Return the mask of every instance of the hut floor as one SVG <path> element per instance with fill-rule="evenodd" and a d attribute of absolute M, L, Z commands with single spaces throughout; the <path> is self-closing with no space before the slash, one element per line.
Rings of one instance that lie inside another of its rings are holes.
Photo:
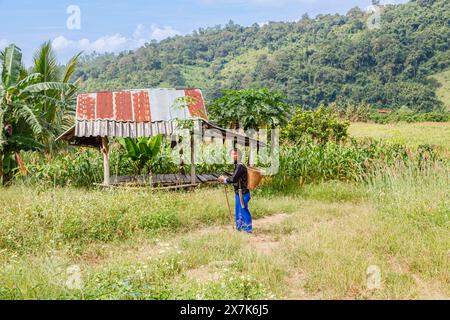
<path fill-rule="evenodd" d="M 124 176 L 110 176 L 110 185 L 113 186 L 127 185 L 138 186 L 147 186 L 151 185 L 156 187 L 159 186 L 163 186 L 191 185 L 191 178 L 190 174 L 155 174 L 151 175 L 144 175 L 138 176 L 134 175 Z M 208 183 L 212 183 L 217 182 L 217 178 L 221 175 L 219 174 L 196 174 L 196 184 Z M 230 173 L 224 173 L 223 176 L 230 176 Z"/>

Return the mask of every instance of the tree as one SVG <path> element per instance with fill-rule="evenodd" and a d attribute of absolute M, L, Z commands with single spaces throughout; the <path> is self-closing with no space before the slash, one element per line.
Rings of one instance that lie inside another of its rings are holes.
<path fill-rule="evenodd" d="M 40 111 L 41 119 L 46 124 L 38 138 L 44 145 L 47 153 L 51 152 L 55 145 L 54 140 L 58 135 L 72 126 L 75 113 L 75 107 L 76 89 L 79 82 L 78 80 L 64 90 L 46 90 L 45 95 L 50 99 L 41 99 L 38 97 L 34 102 L 34 107 Z M 33 61 L 33 72 L 41 75 L 40 81 L 45 82 L 56 82 L 66 84 L 70 84 L 72 80 L 81 52 L 70 59 L 63 70 L 58 63 L 50 41 L 42 44 L 35 54 Z"/>
<path fill-rule="evenodd" d="M 340 120 L 338 116 L 332 110 L 322 107 L 314 111 L 304 111 L 299 108 L 282 132 L 283 139 L 293 143 L 299 143 L 305 138 L 309 138 L 321 144 L 325 144 L 329 141 L 341 142 L 347 139 L 348 135 L 347 131 L 349 126 L 349 122 Z"/>
<path fill-rule="evenodd" d="M 208 107 L 209 114 L 213 120 L 222 126 L 236 129 L 241 128 L 245 130 L 250 129 L 267 128 L 271 128 L 285 124 L 288 118 L 288 105 L 284 102 L 285 97 L 281 92 L 263 88 L 261 89 L 227 90 L 223 96 L 213 101 Z"/>
<path fill-rule="evenodd" d="M 192 86 L 202 88 L 206 100 L 218 99 L 223 88 L 238 89 L 263 87 L 282 91 L 287 97 L 287 103 L 311 109 L 334 102 L 340 103 L 344 100 L 352 104 L 368 102 L 375 107 L 396 109 L 402 106 L 409 98 L 411 88 L 402 91 L 396 96 L 385 94 L 389 87 L 395 88 L 402 82 L 410 82 L 425 87 L 423 91 L 432 92 L 420 98 L 421 110 L 440 109 L 435 93 L 436 89 L 427 78 L 450 67 L 449 48 L 450 28 L 448 22 L 448 0 L 417 0 L 393 6 L 380 6 L 382 28 L 369 30 L 367 26 L 367 19 L 373 15 L 358 8 L 351 9 L 346 15 L 321 15 L 312 20 L 305 16 L 298 22 L 270 22 L 262 28 L 253 26 L 245 28 L 230 22 L 224 27 L 202 29 L 195 33 L 149 44 L 136 51 L 119 55 L 109 54 L 93 56 L 82 66 L 80 73 L 86 81 L 82 90 L 93 91 L 132 87 L 167 86 Z M 420 109 L 409 103 L 411 108 Z"/>
<path fill-rule="evenodd" d="M 40 149 L 42 145 L 36 140 L 50 124 L 47 123 L 42 115 L 42 110 L 36 107 L 36 103 L 46 102 L 53 103 L 58 103 L 61 101 L 48 93 L 58 92 L 61 94 L 70 90 L 74 90 L 73 86 L 65 83 L 55 82 L 44 82 L 41 73 L 34 73 L 28 74 L 22 63 L 22 52 L 16 45 L 12 44 L 0 53 L 0 62 L 2 71 L 0 85 L 0 181 L 2 184 L 6 173 L 6 179 L 8 179 L 13 171 L 21 162 L 19 152 L 22 150 L 31 150 Z"/>

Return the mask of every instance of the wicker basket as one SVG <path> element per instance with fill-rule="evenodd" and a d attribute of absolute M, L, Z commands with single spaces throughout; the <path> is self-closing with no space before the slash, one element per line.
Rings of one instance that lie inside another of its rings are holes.
<path fill-rule="evenodd" d="M 261 181 L 263 176 L 263 171 L 257 168 L 251 167 L 247 167 L 247 169 L 248 181 L 247 186 L 249 190 L 253 190 L 257 188 L 257 187 Z"/>

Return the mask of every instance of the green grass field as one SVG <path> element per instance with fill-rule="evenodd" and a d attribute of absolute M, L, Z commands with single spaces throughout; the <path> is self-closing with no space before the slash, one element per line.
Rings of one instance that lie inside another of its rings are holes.
<path fill-rule="evenodd" d="M 356 138 L 362 138 L 369 137 L 382 140 L 406 145 L 410 147 L 416 147 L 423 144 L 431 144 L 450 150 L 450 122 L 440 123 L 399 123 L 382 125 L 384 124 L 366 123 L 351 123 L 349 130 L 350 135 Z"/>
<path fill-rule="evenodd" d="M 147 190 L 86 191 L 67 188 L 41 191 L 18 186 L 0 191 L 0 298 L 5 299 L 246 299 L 303 299 L 450 298 L 448 249 L 450 245 L 448 230 L 450 175 L 449 168 L 437 166 L 424 170 L 397 168 L 384 172 L 366 185 L 331 182 L 305 186 L 294 195 L 265 197 L 255 193 L 251 205 L 255 227 L 253 236 L 232 231 L 222 188 L 199 189 L 191 192 L 153 193 Z M 374 290 L 367 289 L 366 270 L 371 264 L 381 268 L 381 288 Z M 82 288 L 66 287 L 71 275 L 67 270 L 75 264 L 80 269 Z"/>
<path fill-rule="evenodd" d="M 0 299 L 404 299 L 450 299 L 449 223 L 450 211 L 450 167 L 444 163 L 434 163 L 420 167 L 412 163 L 381 167 L 364 182 L 352 183 L 332 181 L 298 185 L 298 189 L 286 194 L 274 193 L 269 196 L 263 188 L 253 193 L 250 205 L 254 222 L 254 234 L 248 235 L 232 231 L 223 188 L 206 187 L 187 192 L 158 192 L 147 189 L 116 189 L 112 190 L 32 187 L 19 184 L 0 190 Z M 392 125 L 352 124 L 351 131 L 355 137 L 373 137 L 415 146 L 424 143 L 434 143 L 449 151 L 449 124 L 425 124 Z M 367 271 L 374 266 L 380 270 L 381 284 L 377 289 L 369 289 Z"/>

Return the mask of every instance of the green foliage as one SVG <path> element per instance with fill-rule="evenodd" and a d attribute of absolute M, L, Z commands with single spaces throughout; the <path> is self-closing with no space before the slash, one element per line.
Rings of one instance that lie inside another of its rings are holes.
<path fill-rule="evenodd" d="M 330 109 L 321 107 L 315 111 L 304 111 L 299 108 L 292 118 L 283 130 L 282 133 L 284 140 L 294 143 L 301 143 L 304 138 L 310 138 L 320 144 L 324 144 L 330 141 L 338 142 L 345 141 L 348 136 L 347 132 L 349 125 L 348 121 L 343 121 Z"/>
<path fill-rule="evenodd" d="M 129 159 L 134 163 L 138 170 L 139 175 L 143 169 L 148 169 L 149 172 L 151 172 L 151 163 L 156 157 L 160 151 L 161 146 L 162 142 L 162 136 L 158 134 L 158 136 L 147 138 L 142 137 L 137 139 L 126 138 L 122 138 L 118 139 L 119 142 L 123 147 L 126 151 L 125 157 Z"/>
<path fill-rule="evenodd" d="M 369 174 L 383 166 L 389 166 L 401 163 L 411 163 L 419 167 L 429 162 L 441 162 L 448 165 L 448 159 L 440 155 L 432 146 L 426 145 L 421 146 L 415 150 L 411 150 L 401 145 L 384 143 L 371 139 L 366 139 L 359 141 L 352 139 L 346 143 L 329 142 L 324 144 L 319 144 L 309 138 L 304 138 L 293 146 L 285 145 L 280 149 L 280 162 L 279 173 L 270 180 L 262 192 L 285 191 L 289 189 L 296 193 L 304 183 L 319 182 L 331 180 L 358 181 L 365 180 Z"/>
<path fill-rule="evenodd" d="M 65 67 L 63 68 L 58 64 L 55 53 L 49 40 L 41 45 L 34 55 L 32 72 L 40 75 L 41 81 L 28 88 L 27 91 L 32 92 L 45 92 L 45 97 L 40 97 L 34 100 L 34 108 L 39 110 L 39 116 L 45 124 L 45 130 L 37 137 L 41 142 L 45 144 L 47 153 L 52 151 L 62 144 L 56 143 L 55 138 L 74 124 L 75 108 L 75 103 L 78 81 L 72 82 L 73 75 L 78 65 L 78 61 L 80 53 L 71 58 Z"/>
<path fill-rule="evenodd" d="M 332 103 L 356 105 L 360 103 L 368 103 L 377 108 L 398 108 L 404 105 L 415 110 L 426 111 L 439 110 L 443 103 L 435 96 L 436 86 L 428 77 L 449 68 L 449 49 L 450 27 L 448 23 L 449 2 L 445 0 L 436 0 L 425 3 L 421 1 L 410 1 L 404 4 L 382 6 L 381 25 L 380 29 L 368 30 L 367 23 L 370 14 L 354 7 L 346 15 L 326 14 L 311 18 L 306 15 L 296 22 L 272 22 L 262 27 L 255 24 L 248 27 L 243 27 L 231 22 L 224 26 L 200 29 L 187 36 L 179 36 L 162 41 L 149 43 L 135 51 L 115 54 L 92 55 L 84 58 L 83 66 L 76 74 L 84 79 L 83 90 L 92 91 L 137 87 L 180 86 L 178 85 L 201 87 L 208 101 L 222 96 L 222 88 L 237 89 L 263 87 L 282 91 L 287 97 L 287 103 L 311 108 Z"/>
<path fill-rule="evenodd" d="M 404 107 L 393 112 L 389 113 L 382 114 L 375 112 L 370 116 L 371 120 L 377 123 L 383 124 L 401 122 L 413 123 L 416 122 L 446 122 L 450 121 L 450 112 L 417 112 L 408 108 Z"/>
<path fill-rule="evenodd" d="M 372 106 L 366 103 L 357 104 L 353 104 L 341 107 L 337 106 L 337 103 L 333 103 L 328 107 L 342 119 L 345 119 L 351 122 L 368 122 L 373 112 Z"/>
<path fill-rule="evenodd" d="M 28 170 L 28 175 L 23 177 L 17 173 L 16 178 L 16 182 L 21 181 L 28 185 L 36 185 L 42 188 L 47 188 L 57 186 L 92 187 L 94 183 L 98 183 L 102 181 L 103 177 L 102 169 L 103 165 L 101 156 L 99 150 L 81 148 L 73 152 L 67 152 L 61 153 L 54 157 L 45 156 L 41 153 L 22 152 L 21 154 Z M 116 151 L 111 154 L 112 165 L 116 165 L 118 156 Z M 110 170 L 116 170 L 115 166 Z"/>
<path fill-rule="evenodd" d="M 440 100 L 444 104 L 445 110 L 450 111 L 450 69 L 440 72 L 429 77 L 434 81 L 435 81 L 435 86 L 437 87 L 436 92 L 437 95 Z M 440 59 L 436 59 L 439 61 L 445 61 L 450 59 L 450 51 L 447 51 L 447 56 Z"/>
<path fill-rule="evenodd" d="M 58 80 L 57 73 L 58 67 L 51 50 L 51 44 L 47 42 L 35 56 L 35 71 L 29 75 L 23 66 L 21 50 L 13 43 L 0 54 L 0 59 L 2 74 L 0 86 L 0 183 L 10 179 L 17 163 L 14 159 L 20 151 L 42 149 L 42 143 L 49 150 L 56 133 L 61 130 L 67 105 L 75 93 L 75 85 Z M 72 60 L 72 68 L 76 61 Z M 73 74 L 69 70 L 66 74 Z"/>
<path fill-rule="evenodd" d="M 102 182 L 103 176 L 103 161 L 100 151 L 90 148 L 75 148 L 71 147 L 66 151 L 62 151 L 55 155 L 45 155 L 39 152 L 21 152 L 21 156 L 28 171 L 28 175 L 24 178 L 16 169 L 13 173 L 14 182 L 18 183 L 22 182 L 30 186 L 37 186 L 40 188 L 71 186 L 76 187 L 91 188 L 95 187 L 94 183 L 98 183 Z M 112 175 L 121 176 L 134 175 L 139 173 L 138 163 L 132 159 L 138 159 L 138 157 L 130 157 L 126 148 L 119 144 L 112 144 L 110 151 L 110 169 Z M 171 145 L 166 140 L 162 140 L 158 153 L 141 168 L 151 168 L 152 174 L 166 174 L 171 173 L 175 174 L 180 172 L 180 167 L 174 160 Z M 206 173 L 222 173 L 225 171 L 232 171 L 231 165 L 213 164 L 207 164 L 206 159 L 211 152 L 205 149 L 203 154 L 205 162 L 197 164 L 196 169 L 199 174 Z M 184 171 L 189 173 L 190 167 L 185 164 Z M 227 156 L 223 151 L 223 159 Z M 42 150 L 42 144 L 40 149 L 32 149 L 34 150 Z M 133 154 L 134 146 L 130 153 Z"/>
<path fill-rule="evenodd" d="M 288 115 L 287 111 L 288 105 L 286 104 L 284 95 L 280 92 L 263 88 L 261 89 L 226 90 L 224 95 L 214 101 L 208 106 L 209 114 L 213 120 L 223 127 L 240 128 L 247 129 L 270 128 L 286 124 Z"/>

